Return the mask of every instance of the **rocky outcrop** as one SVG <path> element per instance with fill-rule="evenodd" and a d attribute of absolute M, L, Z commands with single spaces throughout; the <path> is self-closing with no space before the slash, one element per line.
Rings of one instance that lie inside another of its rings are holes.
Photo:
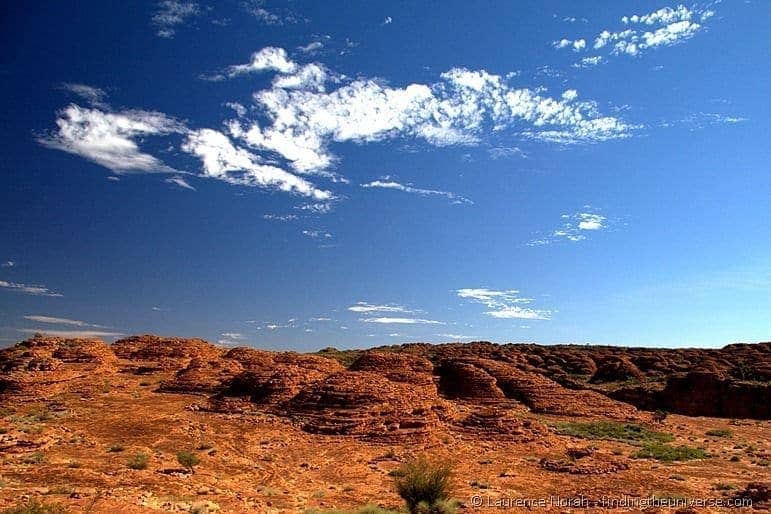
<path fill-rule="evenodd" d="M 542 424 L 534 420 L 523 418 L 523 412 L 514 406 L 502 404 L 498 406 L 490 406 L 475 410 L 461 419 L 457 425 L 460 430 L 470 433 L 482 439 L 495 439 L 514 440 L 518 442 L 529 442 L 534 441 L 545 442 L 548 429 Z"/>
<path fill-rule="evenodd" d="M 607 357 L 601 360 L 597 368 L 590 381 L 593 383 L 618 382 L 633 380 L 641 380 L 644 374 L 632 363 L 628 357 L 622 356 Z"/>
<path fill-rule="evenodd" d="M 187 367 L 177 372 L 172 380 L 164 381 L 160 386 L 160 391 L 194 394 L 201 394 L 212 395 L 221 391 L 238 375 L 243 371 L 243 367 L 238 361 L 231 359 L 219 359 L 207 360 L 199 358 L 193 358 Z"/>
<path fill-rule="evenodd" d="M 223 350 L 202 339 L 195 338 L 189 339 L 170 337 L 163 337 L 151 335 L 140 335 L 119 340 L 112 344 L 112 349 L 119 358 L 131 361 L 136 366 L 143 366 L 143 369 L 151 371 L 155 369 L 160 370 L 180 369 L 186 367 L 195 358 L 202 359 L 208 361 L 214 361 L 222 355 Z"/>
<path fill-rule="evenodd" d="M 429 397 L 417 393 L 409 383 L 391 381 L 382 374 L 369 371 L 340 371 L 302 390 L 290 403 L 291 412 L 300 420 L 303 429 L 310 432 L 333 435 L 349 435 L 372 439 L 385 440 L 426 434 L 440 421 L 437 412 L 440 402 L 438 396 Z"/>
<path fill-rule="evenodd" d="M 442 395 L 451 399 L 461 399 L 479 401 L 492 401 L 503 400 L 505 396 L 498 386 L 495 378 L 482 368 L 471 363 L 460 361 L 445 361 L 436 369 L 439 376 L 439 390 Z"/>
<path fill-rule="evenodd" d="M 117 360 L 107 344 L 97 339 L 85 339 L 53 337 L 41 335 L 32 338 L 4 350 L 0 351 L 0 393 L 11 394 L 36 398 L 45 398 L 64 391 L 74 379 L 102 373 L 115 372 Z"/>

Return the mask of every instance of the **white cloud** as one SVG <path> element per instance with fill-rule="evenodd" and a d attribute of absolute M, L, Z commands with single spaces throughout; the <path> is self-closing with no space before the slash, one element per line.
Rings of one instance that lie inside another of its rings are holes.
<path fill-rule="evenodd" d="M 163 135 L 185 131 L 184 127 L 178 122 L 162 113 L 138 110 L 131 110 L 115 113 L 86 108 L 71 104 L 59 112 L 57 121 L 58 131 L 39 137 L 38 141 L 45 146 L 78 155 L 118 173 L 145 172 L 171 172 L 175 171 L 153 156 L 141 151 L 136 141 L 144 136 Z"/>
<path fill-rule="evenodd" d="M 7 268 L 14 267 L 16 263 L 13 261 L 9 261 L 11 260 L 4 262 L 1 265 L 0 263 L 0 267 Z"/>
<path fill-rule="evenodd" d="M 80 97 L 93 107 L 106 108 L 105 100 L 107 95 L 104 90 L 94 87 L 82 84 L 74 83 L 65 83 L 61 85 L 63 89 L 72 93 Z"/>
<path fill-rule="evenodd" d="M 572 214 L 563 214 L 561 217 L 563 221 L 562 225 L 558 228 L 554 230 L 547 236 L 538 238 L 529 242 L 527 246 L 545 246 L 561 240 L 576 242 L 586 240 L 586 231 L 600 231 L 608 228 L 610 221 L 608 218 L 595 212 L 579 212 Z"/>
<path fill-rule="evenodd" d="M 263 215 L 263 219 L 268 220 L 285 222 L 290 221 L 297 220 L 299 216 L 291 214 L 285 215 L 268 214 Z"/>
<path fill-rule="evenodd" d="M 527 158 L 528 156 L 524 151 L 517 147 L 492 147 L 488 151 L 489 156 L 494 160 L 514 158 L 516 157 L 523 158 Z"/>
<path fill-rule="evenodd" d="M 453 340 L 464 340 L 473 339 L 476 337 L 472 336 L 463 335 L 457 334 L 447 333 L 444 333 L 440 334 L 435 334 L 439 337 L 445 338 Z"/>
<path fill-rule="evenodd" d="M 42 323 L 68 325 L 82 327 L 88 327 L 105 328 L 100 325 L 91 324 L 83 321 L 70 319 L 39 315 L 28 315 L 23 318 L 32 321 Z"/>
<path fill-rule="evenodd" d="M 578 63 L 574 63 L 572 67 L 581 68 L 586 68 L 596 66 L 606 61 L 602 56 L 593 56 L 591 57 L 586 57 L 581 59 Z"/>
<path fill-rule="evenodd" d="M 552 42 L 552 46 L 557 49 L 561 49 L 569 47 L 572 47 L 573 50 L 577 52 L 583 50 L 586 46 L 586 40 L 582 39 L 571 40 L 562 38 L 561 40 Z"/>
<path fill-rule="evenodd" d="M 332 238 L 332 235 L 328 232 L 316 230 L 302 230 L 302 234 L 313 239 L 327 239 Z"/>
<path fill-rule="evenodd" d="M 39 296 L 58 297 L 62 297 L 62 294 L 52 291 L 46 287 L 41 285 L 29 285 L 18 283 L 16 283 L 0 280 L 0 288 L 2 288 L 17 292 Z"/>
<path fill-rule="evenodd" d="M 199 5 L 195 2 L 176 0 L 163 0 L 157 3 L 158 7 L 150 22 L 157 28 L 156 35 L 163 38 L 173 38 L 176 32 L 176 28 L 190 19 L 200 15 L 202 11 Z"/>
<path fill-rule="evenodd" d="M 508 78 L 486 72 L 456 68 L 441 74 L 441 80 L 432 84 L 409 84 L 403 87 L 391 87 L 376 79 L 367 78 L 347 79 L 333 74 L 319 63 L 300 65 L 290 60 L 283 48 L 267 47 L 254 54 L 250 63 L 229 67 L 229 75 L 258 71 L 274 71 L 276 75 L 271 88 L 255 91 L 253 98 L 263 118 L 248 123 L 244 120 L 228 122 L 231 135 L 258 151 L 285 159 L 290 167 L 301 173 L 325 173 L 338 159 L 329 149 L 330 144 L 350 141 L 364 143 L 396 138 L 417 138 L 436 146 L 477 144 L 485 133 L 509 130 L 529 138 L 541 138 L 561 143 L 598 141 L 627 136 L 632 128 L 619 119 L 600 115 L 594 102 L 548 98 L 539 90 L 511 87 Z"/>
<path fill-rule="evenodd" d="M 242 148 L 235 147 L 227 136 L 217 131 L 210 129 L 203 129 L 190 132 L 182 146 L 182 150 L 198 157 L 203 161 L 203 176 L 219 179 L 234 184 L 272 188 L 313 198 L 317 200 L 329 200 L 333 198 L 331 193 L 318 189 L 306 180 L 270 164 L 262 164 L 261 158 Z"/>
<path fill-rule="evenodd" d="M 173 184 L 181 188 L 188 189 L 193 191 L 197 190 L 185 180 L 185 178 L 179 175 L 177 175 L 166 179 L 165 182 L 168 183 Z"/>
<path fill-rule="evenodd" d="M 314 41 L 304 46 L 298 46 L 297 49 L 301 52 L 307 54 L 312 54 L 320 50 L 324 47 L 323 43 L 319 41 Z"/>
<path fill-rule="evenodd" d="M 347 310 L 359 313 L 412 313 L 413 311 L 407 309 L 401 305 L 389 304 L 380 305 L 376 304 L 372 304 L 365 302 L 357 302 L 356 304 L 348 307 Z"/>
<path fill-rule="evenodd" d="M 283 48 L 271 47 L 266 47 L 252 54 L 250 63 L 245 64 L 235 65 L 228 67 L 228 75 L 232 77 L 246 73 L 272 71 L 283 73 L 292 73 L 298 68 L 297 64 L 289 59 L 287 53 Z"/>
<path fill-rule="evenodd" d="M 280 25 L 297 23 L 304 20 L 291 10 L 287 9 L 267 9 L 265 0 L 245 0 L 242 5 L 247 12 L 253 16 L 260 22 L 267 25 Z"/>
<path fill-rule="evenodd" d="M 221 336 L 227 339 L 238 340 L 242 340 L 246 338 L 243 334 L 235 332 L 225 332 L 227 333 L 222 333 Z"/>
<path fill-rule="evenodd" d="M 520 297 L 518 290 L 493 290 L 485 288 L 465 288 L 456 290 L 456 294 L 461 298 L 467 299 L 485 305 L 489 310 L 484 313 L 489 316 L 501 319 L 527 319 L 544 320 L 549 319 L 552 311 L 534 309 L 526 306 L 532 303 L 532 299 Z"/>
<path fill-rule="evenodd" d="M 391 16 L 387 16 L 384 20 L 382 24 L 385 25 L 391 24 L 393 21 L 392 17 Z"/>
<path fill-rule="evenodd" d="M 681 4 L 674 8 L 666 7 L 647 14 L 627 16 L 622 17 L 621 22 L 626 27 L 613 31 L 605 29 L 594 39 L 594 49 L 601 49 L 609 46 L 611 54 L 636 56 L 648 50 L 666 46 L 671 46 L 689 39 L 704 28 L 702 24 L 714 15 L 714 11 L 694 7 L 690 9 Z"/>
<path fill-rule="evenodd" d="M 410 185 L 406 185 L 393 181 L 387 181 L 377 180 L 369 183 L 361 184 L 361 187 L 366 188 L 373 188 L 392 189 L 423 196 L 442 196 L 448 198 L 455 204 L 474 204 L 471 200 L 450 192 L 417 188 Z"/>
<path fill-rule="evenodd" d="M 100 338 L 104 337 L 109 338 L 122 336 L 126 335 L 124 333 L 103 331 L 91 331 L 87 330 L 83 331 L 77 330 L 59 330 L 37 329 L 30 328 L 28 329 L 18 329 L 19 332 L 30 334 L 41 333 L 51 336 L 55 336 L 69 338 L 81 338 L 85 339 L 94 338 Z"/>
<path fill-rule="evenodd" d="M 394 317 L 379 317 L 375 318 L 365 318 L 359 320 L 365 323 L 390 324 L 445 324 L 439 321 L 416 318 Z"/>

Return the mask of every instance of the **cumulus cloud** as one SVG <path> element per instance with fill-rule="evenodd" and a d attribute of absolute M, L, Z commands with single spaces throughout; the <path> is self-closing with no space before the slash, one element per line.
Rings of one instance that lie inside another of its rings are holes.
<path fill-rule="evenodd" d="M 605 51 L 611 55 L 625 55 L 636 56 L 653 49 L 674 45 L 689 39 L 704 29 L 704 23 L 715 14 L 711 9 L 694 6 L 689 8 L 681 4 L 674 7 L 665 7 L 647 14 L 624 16 L 620 19 L 621 25 L 614 29 L 605 29 L 594 37 L 592 48 L 597 51 Z M 575 51 L 580 52 L 587 48 L 586 40 L 582 39 L 571 40 L 564 38 L 553 43 L 554 48 L 561 49 L 571 47 Z M 582 59 L 574 67 L 585 67 L 594 66 L 603 62 L 601 55 Z"/>
<path fill-rule="evenodd" d="M 137 141 L 145 136 L 167 135 L 184 131 L 184 127 L 178 122 L 162 113 L 142 110 L 130 110 L 114 113 L 71 104 L 59 112 L 56 122 L 58 130 L 38 137 L 38 141 L 45 146 L 78 155 L 118 173 L 147 172 L 174 172 L 175 170 L 153 156 L 140 150 Z"/>
<path fill-rule="evenodd" d="M 177 27 L 191 19 L 201 14 L 202 10 L 196 2 L 176 0 L 162 0 L 157 5 L 157 9 L 151 20 L 152 24 L 157 28 L 156 36 L 169 39 L 175 36 Z"/>
<path fill-rule="evenodd" d="M 82 327 L 86 327 L 105 328 L 102 326 L 88 323 L 83 321 L 70 319 L 40 315 L 28 315 L 23 317 L 28 320 L 40 323 L 67 325 Z"/>
<path fill-rule="evenodd" d="M 452 201 L 453 204 L 472 204 L 474 203 L 470 200 L 451 192 L 418 188 L 414 187 L 411 185 L 406 185 L 393 181 L 376 180 L 365 184 L 361 184 L 361 187 L 366 188 L 372 188 L 391 189 L 424 196 L 442 196 L 447 198 Z"/>
<path fill-rule="evenodd" d="M 257 71 L 270 71 L 276 74 L 271 88 L 256 91 L 252 97 L 263 117 L 250 123 L 243 119 L 230 121 L 227 125 L 231 135 L 254 150 L 283 158 L 298 173 L 326 173 L 338 160 L 329 148 L 332 143 L 350 142 L 365 143 L 397 138 L 419 139 L 436 146 L 478 144 L 485 134 L 509 131 L 515 136 L 566 143 L 602 141 L 627 136 L 633 128 L 616 117 L 600 115 L 594 102 L 562 97 L 552 98 L 544 95 L 541 89 L 518 88 L 509 84 L 509 78 L 486 72 L 455 68 L 442 74 L 434 84 L 409 84 L 403 87 L 392 87 L 372 78 L 345 79 L 335 75 L 319 63 L 300 65 L 291 60 L 282 48 L 268 47 L 254 54 L 250 63 L 230 66 L 228 76 Z"/>
<path fill-rule="evenodd" d="M 532 303 L 532 299 L 520 297 L 518 290 L 493 290 L 485 288 L 463 288 L 456 291 L 458 297 L 485 305 L 489 310 L 484 313 L 489 316 L 501 319 L 549 319 L 551 311 L 535 309 L 526 306 Z"/>
<path fill-rule="evenodd" d="M 563 221 L 560 227 L 554 230 L 545 237 L 541 237 L 529 242 L 527 246 L 545 246 L 560 241 L 578 242 L 586 239 L 587 232 L 604 230 L 608 228 L 610 221 L 606 216 L 593 212 L 580 212 L 572 214 L 566 214 L 560 215 Z"/>
<path fill-rule="evenodd" d="M 444 324 L 443 322 L 432 320 L 417 318 L 395 317 L 377 317 L 375 318 L 365 318 L 359 320 L 365 323 L 390 324 Z"/>
<path fill-rule="evenodd" d="M 62 294 L 52 291 L 46 287 L 41 285 L 30 285 L 19 283 L 9 282 L 4 280 L 0 280 L 0 288 L 31 295 L 54 297 L 62 297 Z"/>
<path fill-rule="evenodd" d="M 347 308 L 348 311 L 359 313 L 410 313 L 414 312 L 400 305 L 390 304 L 372 304 L 365 302 L 359 302 Z"/>
<path fill-rule="evenodd" d="M 203 164 L 203 172 L 204 176 L 218 179 L 233 184 L 274 188 L 282 191 L 289 192 L 323 201 L 332 199 L 333 195 L 329 192 L 318 189 L 306 180 L 275 166 L 263 163 L 261 158 L 242 148 L 236 147 L 226 135 L 213 129 L 202 129 L 190 132 L 182 146 L 182 150 L 200 158 Z"/>

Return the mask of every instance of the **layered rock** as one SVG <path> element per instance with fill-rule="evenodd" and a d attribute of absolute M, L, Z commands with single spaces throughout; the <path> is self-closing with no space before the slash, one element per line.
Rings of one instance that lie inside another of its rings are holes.
<path fill-rule="evenodd" d="M 163 337 L 152 335 L 140 335 L 119 340 L 112 344 L 112 349 L 119 358 L 132 361 L 134 365 L 139 366 L 148 371 L 156 370 L 167 370 L 184 368 L 195 358 L 211 361 L 218 359 L 222 355 L 223 350 L 202 339 L 194 338 L 189 339 L 172 337 Z"/>
<path fill-rule="evenodd" d="M 423 394 L 417 394 L 412 384 L 391 381 L 382 374 L 369 371 L 340 371 L 302 390 L 290 403 L 291 412 L 300 420 L 303 429 L 310 432 L 333 435 L 347 435 L 380 440 L 396 439 L 409 436 L 426 435 L 439 421 L 437 407 L 441 408 L 438 396 L 429 397 L 426 393 L 430 388 L 424 388 Z"/>
<path fill-rule="evenodd" d="M 0 351 L 0 393 L 11 394 L 40 398 L 45 398 L 64 391 L 74 379 L 101 373 L 115 372 L 117 360 L 107 344 L 97 339 L 87 339 L 52 337 L 43 335 L 34 337 L 4 350 Z"/>
<path fill-rule="evenodd" d="M 460 420 L 457 426 L 463 431 L 472 433 L 477 437 L 484 439 L 497 439 L 514 440 L 518 442 L 545 441 L 548 430 L 544 425 L 534 420 L 522 418 L 523 412 L 514 406 L 502 404 L 498 406 L 488 406 L 475 410 Z"/>

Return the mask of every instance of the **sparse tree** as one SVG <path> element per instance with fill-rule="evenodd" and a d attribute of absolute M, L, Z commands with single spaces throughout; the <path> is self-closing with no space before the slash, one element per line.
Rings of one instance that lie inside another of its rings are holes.
<path fill-rule="evenodd" d="M 194 468 L 200 461 L 199 457 L 195 453 L 183 450 L 178 452 L 176 456 L 179 463 L 192 473 L 195 472 Z"/>

